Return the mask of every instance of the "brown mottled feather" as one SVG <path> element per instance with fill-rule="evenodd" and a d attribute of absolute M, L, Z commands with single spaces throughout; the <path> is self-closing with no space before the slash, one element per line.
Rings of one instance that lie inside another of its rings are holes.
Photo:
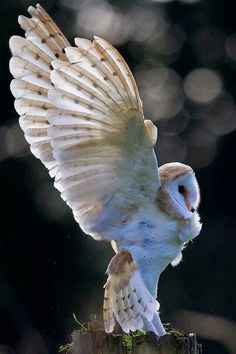
<path fill-rule="evenodd" d="M 104 322 L 106 331 L 111 332 L 113 331 L 116 319 L 125 332 L 141 330 L 143 326 L 143 318 L 148 318 L 150 321 L 158 311 L 159 305 L 155 299 L 151 296 L 139 274 L 138 267 L 131 254 L 127 251 L 124 250 L 114 256 L 109 265 L 107 270 L 108 278 L 107 282 L 105 285 L 104 308 Z"/>

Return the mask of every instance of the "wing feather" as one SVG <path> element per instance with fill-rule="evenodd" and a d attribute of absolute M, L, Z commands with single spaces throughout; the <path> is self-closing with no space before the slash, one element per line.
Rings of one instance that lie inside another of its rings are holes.
<path fill-rule="evenodd" d="M 9 42 L 13 57 L 10 62 L 10 70 L 15 78 L 11 84 L 11 90 L 16 99 L 15 107 L 20 116 L 20 124 L 31 147 L 33 154 L 41 160 L 49 170 L 50 175 L 55 177 L 55 186 L 61 193 L 62 197 L 72 209 L 75 217 L 84 231 L 96 238 L 111 239 L 124 216 L 129 218 L 154 198 L 159 186 L 159 179 L 156 159 L 152 149 L 156 141 L 156 131 L 151 122 L 144 121 L 142 105 L 133 75 L 124 60 L 115 48 L 103 39 L 95 37 L 93 41 L 79 38 L 75 39 L 76 47 L 72 47 L 51 18 L 40 5 L 28 8 L 31 18 L 20 16 L 19 23 L 25 31 L 26 37 L 13 36 Z M 135 325 L 130 322 L 131 329 Z"/>
<path fill-rule="evenodd" d="M 25 31 L 26 38 L 15 36 L 11 37 L 9 45 L 13 56 L 10 61 L 10 70 L 15 79 L 11 84 L 11 90 L 16 99 L 15 103 L 15 107 L 20 116 L 20 124 L 25 134 L 25 138 L 31 145 L 31 150 L 34 155 L 41 160 L 48 169 L 51 176 L 55 176 L 58 164 L 52 155 L 52 148 L 48 134 L 49 123 L 47 117 L 48 110 L 55 107 L 48 102 L 48 91 L 52 86 L 50 78 L 51 66 L 51 61 L 57 59 L 66 60 L 66 56 L 63 49 L 69 45 L 69 43 L 50 17 L 39 4 L 35 8 L 31 6 L 28 10 L 32 17 L 31 19 L 24 16 L 19 16 L 18 22 Z"/>
<path fill-rule="evenodd" d="M 95 36 L 94 42 L 95 46 L 104 56 L 109 62 L 114 69 L 113 76 L 117 73 L 124 86 L 129 98 L 130 98 L 132 103 L 134 103 L 134 107 L 136 107 L 138 111 L 142 111 L 142 104 L 136 84 L 133 76 L 128 66 L 118 51 L 108 42 L 101 38 Z"/>
<path fill-rule="evenodd" d="M 58 88 L 62 89 L 66 86 L 69 93 L 73 94 L 82 100 L 87 100 L 87 102 L 91 102 L 99 104 L 103 106 L 106 111 L 111 111 L 115 113 L 119 112 L 120 108 L 118 104 L 114 101 L 106 94 L 103 93 L 106 91 L 99 92 L 92 84 L 91 80 L 80 80 L 76 79 L 73 75 L 68 74 L 68 71 L 64 70 L 64 72 L 62 67 L 61 70 L 54 70 L 51 75 L 51 78 Z"/>
<path fill-rule="evenodd" d="M 66 52 L 71 63 L 79 63 L 79 65 L 84 67 L 89 72 L 91 71 L 96 78 L 101 82 L 105 82 L 109 89 L 117 95 L 119 96 L 119 102 L 123 101 L 126 105 L 126 109 L 130 108 L 130 97 L 125 93 L 123 84 L 122 79 L 114 69 L 114 68 L 101 51 L 98 50 L 95 46 L 95 40 L 93 42 L 79 38 L 76 38 L 75 41 L 77 48 L 67 48 Z M 104 91 L 107 92 L 107 89 Z"/>
<path fill-rule="evenodd" d="M 125 104 L 125 100 L 119 93 L 117 89 L 109 84 L 108 79 L 104 79 L 104 77 L 99 71 L 91 70 L 91 66 L 85 65 L 84 62 L 75 63 L 72 65 L 68 63 L 63 63 L 60 61 L 54 61 L 53 64 L 54 69 L 58 69 L 68 75 L 71 83 L 76 82 L 76 85 L 82 88 L 86 87 L 91 89 L 104 96 L 104 99 L 109 98 L 111 99 L 110 103 L 111 103 L 110 109 L 114 109 L 113 106 L 117 107 L 119 111 L 123 108 L 128 108 Z"/>

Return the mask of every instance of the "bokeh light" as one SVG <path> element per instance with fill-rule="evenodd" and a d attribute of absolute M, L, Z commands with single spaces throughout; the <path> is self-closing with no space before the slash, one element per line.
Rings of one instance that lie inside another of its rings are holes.
<path fill-rule="evenodd" d="M 197 103 L 201 103 L 203 104 L 208 103 L 214 99 L 219 95 L 222 90 L 223 85 L 220 77 L 217 73 L 212 70 L 204 68 L 199 68 L 190 72 L 187 76 L 184 83 L 184 89 L 187 96 L 193 101 Z"/>
<path fill-rule="evenodd" d="M 1 140 L 0 149 L 0 161 L 10 157 L 22 157 L 27 156 L 30 152 L 29 146 L 24 137 L 24 135 L 21 129 L 20 128 L 18 122 L 10 127 L 6 126 L 0 126 L 0 142 Z"/>
<path fill-rule="evenodd" d="M 98 36 L 103 37 L 115 44 L 120 44 L 124 43 L 128 39 L 130 32 L 130 24 L 126 16 L 117 10 L 110 4 L 106 0 L 101 0 L 96 3 L 90 2 L 84 4 L 80 4 L 79 9 L 77 13 L 77 22 L 79 27 L 83 29 L 84 35 L 90 38 L 95 34 Z"/>
<path fill-rule="evenodd" d="M 145 115 L 155 121 L 165 118 L 170 118 L 176 116 L 181 110 L 184 104 L 184 94 L 182 88 L 182 82 L 180 76 L 173 70 L 167 67 L 162 64 L 151 65 L 147 63 L 141 66 L 137 70 L 136 77 L 140 91 L 141 96 L 144 103 Z"/>
<path fill-rule="evenodd" d="M 130 25 L 130 39 L 137 42 L 145 43 L 145 41 L 150 40 L 158 32 L 164 27 L 165 23 L 161 13 L 159 12 L 154 12 L 150 9 L 146 9 L 135 7 L 129 11 L 127 15 L 126 20 Z"/>
<path fill-rule="evenodd" d="M 236 109 L 235 104 L 233 99 L 230 95 L 225 93 L 216 101 L 214 105 L 210 105 L 207 110 L 204 120 L 203 120 L 205 125 L 209 131 L 217 135 L 224 135 L 230 133 L 236 129 Z"/>
<path fill-rule="evenodd" d="M 8 128 L 5 141 L 7 152 L 8 150 L 9 156 L 18 157 L 22 157 L 27 155 L 30 153 L 29 146 L 24 137 L 24 135 L 21 129 L 20 128 L 18 123 L 17 123 L 12 126 L 13 127 Z"/>
<path fill-rule="evenodd" d="M 183 30 L 180 26 L 175 25 L 171 26 L 167 26 L 165 22 L 164 22 L 162 27 L 151 37 L 143 44 L 147 47 L 146 48 L 145 56 L 155 58 L 161 61 L 164 65 L 169 65 L 175 62 L 178 58 L 185 41 L 185 34 Z"/>

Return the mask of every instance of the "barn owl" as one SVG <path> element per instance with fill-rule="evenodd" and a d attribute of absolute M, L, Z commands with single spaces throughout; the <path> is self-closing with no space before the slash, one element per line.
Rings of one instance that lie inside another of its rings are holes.
<path fill-rule="evenodd" d="M 160 275 L 170 262 L 174 267 L 181 261 L 183 247 L 200 233 L 201 225 L 197 210 L 200 200 L 199 187 L 192 168 L 179 162 L 168 163 L 158 168 L 154 147 L 157 140 L 157 129 L 151 120 L 144 120 L 142 104 L 134 78 L 127 64 L 115 48 L 105 40 L 95 36 L 93 41 L 81 38 L 75 38 L 75 46 L 71 46 L 60 30 L 42 7 L 38 4 L 34 7 L 30 6 L 28 10 L 31 17 L 19 16 L 19 24 L 25 32 L 25 38 L 18 36 L 11 37 L 10 44 L 12 55 L 10 62 L 10 70 L 14 78 L 11 83 L 11 90 L 15 98 L 15 108 L 20 116 L 19 122 L 34 155 L 44 164 L 55 181 L 54 185 L 73 212 L 74 217 L 84 232 L 97 240 L 105 240 L 111 243 L 116 254 L 108 265 L 103 308 L 105 332 L 111 333 L 117 321 L 125 333 L 136 330 L 152 331 L 159 337 L 166 333 L 159 316 L 159 304 L 157 300 L 157 286 Z"/>

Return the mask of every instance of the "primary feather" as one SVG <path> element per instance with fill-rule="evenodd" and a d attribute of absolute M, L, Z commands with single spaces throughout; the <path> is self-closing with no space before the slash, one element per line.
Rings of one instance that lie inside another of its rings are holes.
<path fill-rule="evenodd" d="M 48 129 L 50 124 L 47 117 L 49 109 L 55 107 L 49 102 L 48 95 L 48 90 L 53 87 L 50 78 L 52 60 L 59 58 L 65 60 L 64 48 L 70 45 L 51 18 L 41 6 L 38 4 L 36 8 L 30 7 L 28 10 L 32 17 L 31 19 L 24 16 L 19 16 L 19 23 L 24 30 L 26 38 L 15 36 L 11 37 L 10 42 L 10 48 L 13 56 L 10 61 L 10 70 L 12 74 L 16 79 L 12 81 L 11 86 L 12 93 L 16 98 L 15 107 L 20 116 L 20 124 L 25 133 L 26 140 L 30 143 L 32 152 L 36 157 L 40 159 L 49 170 L 50 175 L 54 177 L 56 174 L 58 164 L 52 154 L 52 147 L 48 133 Z"/>

